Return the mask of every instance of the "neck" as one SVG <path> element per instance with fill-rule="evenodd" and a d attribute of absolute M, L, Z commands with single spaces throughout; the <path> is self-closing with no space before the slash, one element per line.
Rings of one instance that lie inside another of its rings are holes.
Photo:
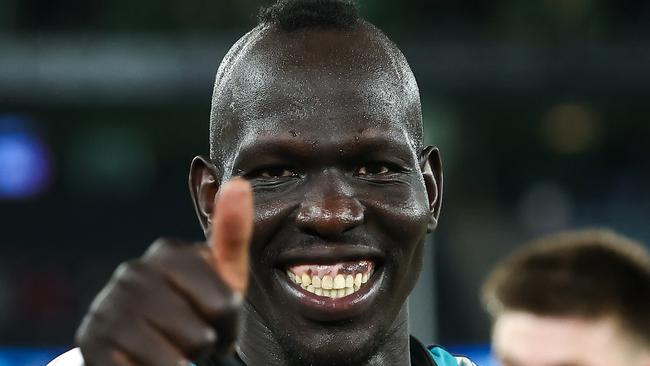
<path fill-rule="evenodd" d="M 264 322 L 257 311 L 247 302 L 244 305 L 240 336 L 236 347 L 237 353 L 247 366 L 258 366 L 267 365 L 271 366 L 288 365 L 285 354 L 277 341 L 273 333 Z"/>
<path fill-rule="evenodd" d="M 287 353 L 259 314 L 250 304 L 246 303 L 242 320 L 242 325 L 239 340 L 236 347 L 237 353 L 247 366 L 297 366 L 295 358 L 287 357 Z M 410 356 L 407 307 L 405 303 L 392 325 L 382 338 L 377 340 L 376 346 L 371 348 L 375 351 L 366 357 L 366 361 L 359 366 L 410 366 Z"/>

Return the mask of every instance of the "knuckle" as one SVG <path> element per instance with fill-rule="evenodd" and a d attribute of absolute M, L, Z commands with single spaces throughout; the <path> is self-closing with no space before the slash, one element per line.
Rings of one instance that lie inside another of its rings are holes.
<path fill-rule="evenodd" d="M 85 316 L 80 326 L 77 330 L 74 337 L 75 343 L 85 355 L 95 355 L 103 349 L 107 348 L 110 341 L 111 337 L 115 336 L 110 327 L 106 326 L 111 324 L 101 320 L 103 317 L 90 313 Z"/>
<path fill-rule="evenodd" d="M 143 256 L 143 260 L 148 261 L 164 260 L 165 258 L 172 257 L 179 250 L 180 244 L 177 240 L 169 238 L 159 238 L 151 244 Z"/>
<path fill-rule="evenodd" d="M 137 314 L 139 310 L 146 303 L 141 300 L 148 298 L 152 291 L 159 286 L 155 269 L 151 268 L 141 261 L 136 259 L 125 262 L 119 265 L 108 283 L 95 298 L 91 304 L 88 313 L 88 321 L 92 324 L 104 324 L 109 323 L 118 319 Z"/>
<path fill-rule="evenodd" d="M 195 355 L 199 355 L 211 349 L 216 345 L 217 341 L 217 334 L 212 328 L 206 327 L 195 331 L 192 335 L 188 337 L 188 344 L 187 348 L 189 353 Z"/>
<path fill-rule="evenodd" d="M 88 331 L 91 324 L 91 315 L 86 315 L 82 321 L 82 323 L 76 332 L 74 338 L 75 342 L 78 346 L 82 348 L 86 348 L 91 341 L 91 337 L 92 333 Z"/>
<path fill-rule="evenodd" d="M 144 266 L 142 262 L 137 259 L 133 259 L 135 260 L 130 260 L 122 263 L 117 267 L 114 273 L 114 278 L 119 279 L 125 279 L 130 278 L 136 273 L 141 272 Z"/>
<path fill-rule="evenodd" d="M 157 269 L 162 273 L 169 275 L 177 272 L 192 273 L 203 270 L 210 270 L 209 264 L 210 260 L 209 248 L 204 245 L 198 245 L 165 239 L 158 239 L 142 257 L 142 262 Z M 182 278 L 183 274 L 178 276 L 171 276 L 174 278 Z"/>
<path fill-rule="evenodd" d="M 141 282 L 143 277 L 145 277 L 148 270 L 147 266 L 140 260 L 136 259 L 121 263 L 114 272 L 112 281 L 116 287 L 125 288 L 131 288 L 137 286 Z"/>
<path fill-rule="evenodd" d="M 218 296 L 213 296 L 206 305 L 206 317 L 213 323 L 228 323 L 229 321 L 237 319 L 241 309 L 241 300 L 239 295 L 231 292 L 225 292 Z"/>
<path fill-rule="evenodd" d="M 105 306 L 98 306 L 93 308 L 87 313 L 82 322 L 75 335 L 75 339 L 80 346 L 87 345 L 92 345 L 105 340 L 109 340 L 119 336 L 119 334 L 123 327 L 119 325 L 126 322 L 128 316 L 127 312 L 112 303 Z"/>

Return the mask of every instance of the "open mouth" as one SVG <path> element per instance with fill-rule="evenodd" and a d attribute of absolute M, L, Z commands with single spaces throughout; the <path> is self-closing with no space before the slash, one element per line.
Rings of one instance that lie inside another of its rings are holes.
<path fill-rule="evenodd" d="M 349 296 L 363 289 L 374 272 L 374 262 L 367 260 L 361 260 L 357 261 L 351 261 L 325 265 L 326 264 L 303 264 L 290 266 L 286 272 L 288 279 L 305 290 L 319 297 L 335 299 Z"/>
<path fill-rule="evenodd" d="M 283 292 L 289 301 L 285 304 L 306 318 L 313 320 L 328 322 L 350 319 L 367 312 L 384 292 L 379 290 L 385 285 L 387 277 L 384 262 L 385 253 L 379 249 L 365 245 L 329 243 L 302 248 L 288 249 L 278 255 L 275 276 Z"/>

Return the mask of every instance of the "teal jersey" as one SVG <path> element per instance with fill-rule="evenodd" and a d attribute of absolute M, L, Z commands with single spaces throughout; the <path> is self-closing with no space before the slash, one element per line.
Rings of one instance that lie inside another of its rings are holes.
<path fill-rule="evenodd" d="M 442 348 L 438 346 L 429 346 L 428 350 L 436 366 L 476 366 L 472 361 L 464 357 L 455 356 L 451 354 Z"/>
<path fill-rule="evenodd" d="M 477 366 L 467 358 L 454 356 L 442 348 L 437 346 L 424 347 L 416 338 L 410 337 L 410 357 L 412 366 Z M 84 361 L 80 351 L 76 348 L 60 356 L 48 364 L 48 366 L 80 366 L 84 365 Z M 236 356 L 232 357 L 228 357 L 218 360 L 208 360 L 192 366 L 247 366 Z"/>
<path fill-rule="evenodd" d="M 477 366 L 467 358 L 455 356 L 438 346 L 432 346 L 426 347 L 419 342 L 416 338 L 410 336 L 410 350 L 411 366 Z M 245 366 L 244 362 L 236 356 L 216 361 L 209 361 L 200 363 L 193 366 Z"/>

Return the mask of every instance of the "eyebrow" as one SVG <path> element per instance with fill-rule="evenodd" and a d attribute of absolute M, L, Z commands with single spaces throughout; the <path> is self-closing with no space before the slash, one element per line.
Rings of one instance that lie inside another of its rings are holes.
<path fill-rule="evenodd" d="M 319 155 L 318 146 L 329 145 L 325 149 L 338 150 L 340 157 L 344 160 L 356 157 L 372 155 L 379 153 L 383 154 L 387 153 L 407 163 L 411 162 L 414 154 L 414 150 L 410 142 L 405 143 L 393 138 L 388 138 L 384 136 L 372 136 L 357 140 L 353 137 L 337 141 L 312 143 L 302 140 L 298 141 L 294 137 L 274 136 L 272 137 L 255 139 L 249 143 L 241 146 L 236 158 L 235 165 L 251 159 L 259 159 L 262 155 L 282 159 L 297 160 L 303 162 L 313 161 L 315 153 Z"/>

